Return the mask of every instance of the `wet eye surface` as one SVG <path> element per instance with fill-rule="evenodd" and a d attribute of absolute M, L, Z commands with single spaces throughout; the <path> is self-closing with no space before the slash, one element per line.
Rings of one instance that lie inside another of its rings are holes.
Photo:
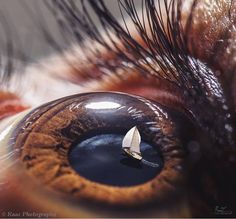
<path fill-rule="evenodd" d="M 30 112 L 24 119 L 20 121 L 11 139 L 10 143 L 14 149 L 19 149 L 19 153 L 15 156 L 20 157 L 20 161 L 27 174 L 54 191 L 61 193 L 79 200 L 85 200 L 112 205 L 126 206 L 132 206 L 164 200 L 178 194 L 184 187 L 185 176 L 185 167 L 184 163 L 185 155 L 184 145 L 187 141 L 183 137 L 183 132 L 191 124 L 185 116 L 163 106 L 140 97 L 119 93 L 102 92 L 82 94 L 66 97 L 46 104 Z M 122 142 L 128 131 L 134 127 L 138 129 L 141 138 L 139 146 L 141 159 L 135 159 L 122 151 Z"/>

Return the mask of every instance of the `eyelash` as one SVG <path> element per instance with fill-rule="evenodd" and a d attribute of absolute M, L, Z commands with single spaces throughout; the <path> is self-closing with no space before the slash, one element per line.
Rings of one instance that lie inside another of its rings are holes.
<path fill-rule="evenodd" d="M 78 45 L 85 55 L 83 62 L 93 64 L 97 73 L 94 78 L 102 80 L 107 75 L 116 75 L 122 82 L 122 78 L 119 73 L 121 69 L 124 74 L 131 70 L 135 70 L 146 77 L 152 76 L 176 85 L 184 95 L 184 101 L 187 108 L 200 127 L 206 130 L 213 129 L 212 137 L 218 142 L 224 141 L 227 144 L 233 145 L 231 134 L 226 131 L 222 133 L 222 127 L 232 127 L 228 117 L 231 113 L 218 80 L 207 66 L 194 57 L 197 54 L 192 54 L 194 50 L 194 43 L 188 38 L 188 34 L 191 29 L 193 14 L 198 1 L 194 0 L 191 7 L 190 13 L 188 16 L 185 27 L 181 24 L 183 1 L 170 1 L 164 0 L 164 10 L 160 5 L 160 0 L 156 5 L 154 0 L 142 1 L 141 15 L 138 16 L 134 1 L 130 0 L 118 1 L 119 8 L 124 22 L 124 28 L 116 19 L 105 5 L 103 1 L 80 1 L 82 10 L 72 1 L 45 1 L 45 4 L 54 17 L 65 42 L 73 42 Z M 10 36 L 7 40 L 8 56 L 5 73 L 3 75 L 3 83 L 8 79 L 9 81 L 13 73 L 11 70 L 14 63 L 11 55 L 18 57 L 20 56 L 21 60 L 25 60 L 27 56 L 19 49 L 13 51 L 15 47 Z M 61 54 L 64 49 L 52 36 L 43 19 L 39 19 L 37 25 L 44 38 L 48 44 Z M 83 76 L 85 80 L 90 79 L 94 77 L 94 72 L 86 71 L 76 64 L 72 63 L 62 54 L 66 62 L 80 75 L 84 71 Z M 140 39 L 136 39 L 136 36 L 131 35 L 128 26 L 124 17 L 126 14 L 131 20 L 131 24 L 140 36 Z M 88 11 L 88 7 L 92 10 L 101 24 L 101 29 L 96 28 L 96 26 Z M 106 54 L 107 58 L 100 59 L 101 55 L 101 51 Z M 4 27 L 7 37 L 10 33 L 5 24 Z M 167 24 L 165 24 L 164 19 L 165 13 L 167 16 Z M 74 57 L 78 56 L 78 61 L 80 57 L 75 52 Z M 190 52 L 188 44 L 192 44 Z M 205 110 L 202 110 L 202 105 L 204 105 Z M 147 17 L 143 18 L 146 12 Z M 220 91 L 215 94 L 215 90 Z"/>
<path fill-rule="evenodd" d="M 151 18 L 148 19 L 148 24 L 144 24 L 144 20 L 143 16 L 141 20 L 137 13 L 134 2 L 129 0 L 119 1 L 120 10 L 125 26 L 125 30 L 117 21 L 106 7 L 103 1 L 89 1 L 87 7 L 83 0 L 81 2 L 84 12 L 78 9 L 73 1 L 51 1 L 51 4 L 45 0 L 45 4 L 54 16 L 57 21 L 59 29 L 64 35 L 64 41 L 69 40 L 73 38 L 76 44 L 81 47 L 85 54 L 90 54 L 86 58 L 94 64 L 99 69 L 102 75 L 107 73 L 103 69 L 109 69 L 109 75 L 114 70 L 122 68 L 127 71 L 128 66 L 133 66 L 145 75 L 153 74 L 156 77 L 167 80 L 186 90 L 194 87 L 195 91 L 193 93 L 201 94 L 204 87 L 198 84 L 199 79 L 204 80 L 202 74 L 209 74 L 208 68 L 204 69 L 199 61 L 189 56 L 190 52 L 188 49 L 188 39 L 187 35 L 191 26 L 192 18 L 197 1 L 195 0 L 192 5 L 191 12 L 187 20 L 187 24 L 184 30 L 181 23 L 181 18 L 182 2 L 177 3 L 173 1 L 164 0 L 165 10 L 161 9 L 160 1 L 158 1 L 157 11 L 153 0 L 145 1 L 146 12 Z M 14 65 L 12 57 L 16 56 L 19 58 L 20 49 L 14 50 L 14 44 L 7 26 L 4 23 L 4 29 L 8 40 L 5 44 L 8 46 L 6 50 L 8 58 L 3 77 L 10 79 L 11 74 L 20 72 L 11 70 Z M 44 23 L 39 20 L 38 25 L 48 44 L 61 52 L 63 48 L 55 41 Z M 110 61 L 102 60 L 103 63 L 98 63 L 97 60 L 91 60 L 91 57 L 100 57 L 100 51 L 92 48 L 94 43 L 100 45 L 103 49 L 115 54 L 115 58 Z M 124 13 L 122 9 L 126 11 L 142 38 L 141 40 L 145 42 L 145 47 L 138 40 L 131 36 L 124 17 Z M 98 30 L 96 26 L 87 11 L 88 6 L 92 9 L 101 23 L 102 30 Z M 164 27 L 163 14 L 167 13 L 167 31 Z M 85 39 L 90 42 L 88 39 L 92 40 L 92 47 L 82 41 Z M 121 50 L 120 43 L 129 49 L 123 51 Z M 21 60 L 28 56 L 22 52 Z M 163 70 L 164 76 L 160 75 L 160 68 Z M 142 0 L 142 15 L 143 15 L 144 5 Z M 150 32 L 146 31 L 149 26 Z M 111 37 L 110 33 L 115 33 Z M 105 36 L 101 33 L 106 32 Z"/>

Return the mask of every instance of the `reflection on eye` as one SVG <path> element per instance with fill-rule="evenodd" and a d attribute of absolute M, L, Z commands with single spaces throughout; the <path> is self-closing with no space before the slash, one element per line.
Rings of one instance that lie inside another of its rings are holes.
<path fill-rule="evenodd" d="M 113 102 L 93 102 L 91 103 L 90 103 L 86 105 L 85 104 L 85 108 L 92 109 L 116 109 L 120 107 L 121 105 L 117 103 Z"/>
<path fill-rule="evenodd" d="M 6 126 L 7 120 L 2 121 L 1 141 L 3 146 L 0 151 L 1 167 L 1 188 L 3 192 L 0 198 L 0 211 L 8 212 L 20 212 L 20 215 L 6 215 L 10 216 L 23 217 L 22 212 L 56 213 L 57 217 L 79 217 L 113 216 L 148 217 L 234 216 L 236 211 L 235 202 L 235 174 L 236 162 L 235 139 L 235 110 L 234 61 L 234 14 L 235 5 L 233 1 L 210 1 L 200 0 L 162 1 L 146 0 L 141 2 L 141 10 L 139 14 L 135 1 L 130 0 L 114 1 L 120 7 L 121 23 L 103 1 L 56 1 L 44 1 L 45 6 L 55 19 L 65 44 L 71 43 L 74 47 L 68 51 L 53 36 L 42 15 L 38 17 L 32 13 L 38 29 L 48 44 L 59 53 L 54 61 L 45 59 L 43 63 L 26 69 L 21 85 L 24 92 L 17 95 L 25 103 L 37 103 L 38 107 L 15 118 Z M 7 37 L 4 55 L 10 58 L 4 64 L 6 76 L 2 82 L 9 82 L 8 91 L 16 91 L 14 83 L 21 79 L 16 75 L 12 75 L 13 58 L 27 59 L 27 52 L 16 48 L 17 41 L 13 41 L 3 21 L 2 25 Z M 134 159 L 131 153 L 122 154 L 122 139 L 135 126 L 140 134 L 141 159 Z M 5 113 L 4 117 L 25 109 L 24 104 L 18 104 L 21 108 L 14 107 L 11 113 Z M 118 91 L 127 93 L 82 93 L 90 91 Z M 148 162 L 158 164 L 156 168 L 149 166 Z"/>

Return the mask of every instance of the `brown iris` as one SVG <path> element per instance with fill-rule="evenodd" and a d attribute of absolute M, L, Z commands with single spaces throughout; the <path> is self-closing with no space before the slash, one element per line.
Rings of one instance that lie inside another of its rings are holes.
<path fill-rule="evenodd" d="M 100 92 L 76 95 L 63 98 L 44 105 L 34 110 L 21 121 L 13 138 L 14 147 L 20 148 L 20 157 L 29 175 L 51 189 L 79 200 L 123 206 L 133 206 L 163 201 L 177 195 L 184 187 L 184 173 L 185 169 L 183 148 L 185 141 L 181 135 L 187 126 L 185 117 L 163 106 L 140 97 L 117 93 L 104 93 Z M 150 151 L 143 156 L 153 157 L 154 161 L 160 164 L 158 169 L 148 168 L 144 165 L 121 157 L 121 146 L 118 139 L 122 139 L 126 132 L 134 126 L 139 129 L 142 139 L 141 148 L 144 144 Z M 127 176 L 133 171 L 144 176 L 143 180 L 135 182 L 135 178 Z M 95 173 L 101 171 L 106 166 L 106 177 L 101 181 Z M 88 146 L 92 148 L 89 153 L 83 153 L 82 144 L 86 151 Z M 110 142 L 106 142 L 109 135 Z M 105 147 L 100 151 L 101 145 Z M 86 166 L 84 170 L 80 165 Z M 85 144 L 84 140 L 90 142 Z M 119 174 L 119 178 L 114 177 Z M 79 164 L 76 159 L 80 160 Z"/>

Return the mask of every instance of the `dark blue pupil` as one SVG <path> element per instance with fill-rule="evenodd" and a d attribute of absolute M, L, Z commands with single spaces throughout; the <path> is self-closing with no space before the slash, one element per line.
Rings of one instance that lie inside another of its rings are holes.
<path fill-rule="evenodd" d="M 99 183 L 106 184 L 114 186 L 131 186 L 141 184 L 146 182 L 154 178 L 161 171 L 161 167 L 163 166 L 161 158 L 157 151 L 154 150 L 152 146 L 144 142 L 141 142 L 141 151 L 144 158 L 149 161 L 157 163 L 161 166 L 157 168 L 151 167 L 140 162 L 127 157 L 122 154 L 122 141 L 125 136 L 118 134 L 103 134 L 90 137 L 73 147 L 69 154 L 69 161 L 72 167 L 82 176 L 88 179 Z"/>

